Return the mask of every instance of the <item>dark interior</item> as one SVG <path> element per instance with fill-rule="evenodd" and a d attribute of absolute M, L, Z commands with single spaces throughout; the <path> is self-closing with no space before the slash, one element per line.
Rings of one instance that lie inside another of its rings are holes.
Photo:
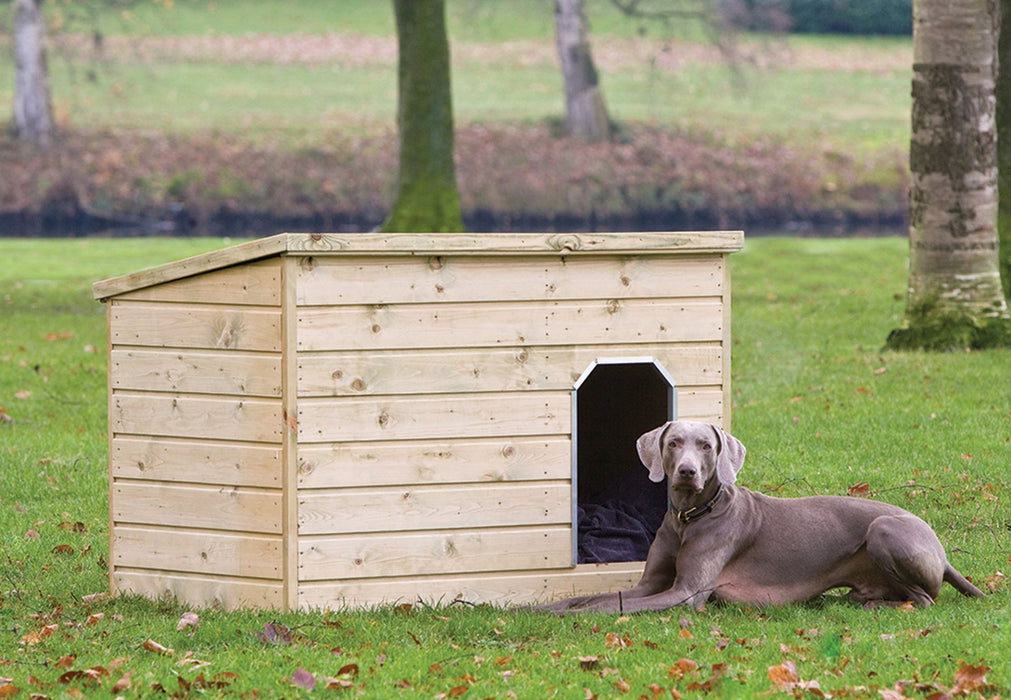
<path fill-rule="evenodd" d="M 576 389 L 575 433 L 578 533 L 577 534 L 578 563 L 601 562 L 642 561 L 666 511 L 666 483 L 652 483 L 637 454 L 636 441 L 639 436 L 674 417 L 674 389 L 666 376 L 652 361 L 597 364 Z"/>

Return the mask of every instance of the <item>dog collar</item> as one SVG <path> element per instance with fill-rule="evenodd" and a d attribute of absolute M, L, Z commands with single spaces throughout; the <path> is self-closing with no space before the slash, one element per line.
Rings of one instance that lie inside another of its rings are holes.
<path fill-rule="evenodd" d="M 723 484 L 720 484 L 716 494 L 707 502 L 703 505 L 681 510 L 675 507 L 673 503 L 669 500 L 669 508 L 679 522 L 687 524 L 702 517 L 711 512 L 723 493 Z"/>

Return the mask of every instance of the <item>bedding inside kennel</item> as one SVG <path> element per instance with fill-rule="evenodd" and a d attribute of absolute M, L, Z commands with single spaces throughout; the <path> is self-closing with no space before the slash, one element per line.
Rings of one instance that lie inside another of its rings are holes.
<path fill-rule="evenodd" d="M 107 303 L 109 342 L 110 579 L 113 589 L 201 605 L 307 608 L 417 600 L 515 603 L 629 587 L 642 573 L 642 548 L 580 557 L 579 514 L 619 496 L 654 520 L 664 507 L 663 486 L 649 482 L 635 452 L 635 437 L 674 415 L 728 426 L 730 281 L 725 258 L 743 245 L 741 232 L 579 234 L 280 234 L 95 284 L 95 296 Z"/>

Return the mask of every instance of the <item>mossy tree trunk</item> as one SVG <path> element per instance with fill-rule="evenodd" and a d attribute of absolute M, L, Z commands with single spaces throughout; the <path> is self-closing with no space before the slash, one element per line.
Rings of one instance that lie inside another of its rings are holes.
<path fill-rule="evenodd" d="M 998 226 L 1000 242 L 1000 265 L 1005 296 L 1011 296 L 1011 0 L 1000 0 L 1001 25 L 998 46 L 999 67 L 996 93 L 997 97 L 998 170 L 998 187 L 1000 195 Z"/>
<path fill-rule="evenodd" d="M 389 217 L 381 227 L 383 231 L 416 232 L 450 232 L 463 230 L 455 171 L 449 48 L 445 22 L 445 0 L 394 0 L 399 49 L 398 70 L 398 123 L 400 150 L 399 174 L 396 199 Z"/>
<path fill-rule="evenodd" d="M 997 158 L 995 112 L 996 51 L 999 11 L 998 0 L 913 0 L 914 56 L 912 91 L 909 288 L 904 323 L 889 338 L 889 347 L 900 348 L 951 349 L 989 345 L 987 328 L 1005 317 L 1007 309 L 999 275 L 997 217 Z"/>
<path fill-rule="evenodd" d="M 566 107 L 566 133 L 591 141 L 606 140 L 610 135 L 610 123 L 597 72 L 592 57 L 588 36 L 587 23 L 583 0 L 555 0 L 555 18 L 556 38 L 564 84 Z"/>
<path fill-rule="evenodd" d="M 46 60 L 44 19 L 40 8 L 41 0 L 15 0 L 13 4 L 14 18 L 14 56 L 16 65 L 14 99 L 14 127 L 17 137 L 44 147 L 49 145 L 52 139 L 53 125 L 48 74 Z"/>

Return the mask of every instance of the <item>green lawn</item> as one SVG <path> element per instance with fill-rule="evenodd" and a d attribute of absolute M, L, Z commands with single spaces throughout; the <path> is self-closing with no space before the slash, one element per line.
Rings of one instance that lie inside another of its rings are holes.
<path fill-rule="evenodd" d="M 105 326 L 102 306 L 90 298 L 90 282 L 227 245 L 219 240 L 0 240 L 0 468 L 4 487 L 0 497 L 0 675 L 21 691 L 59 698 L 101 693 L 128 698 L 223 694 L 268 697 L 311 697 L 329 682 L 371 697 L 625 697 L 665 697 L 672 688 L 687 696 L 754 697 L 778 694 L 768 670 L 792 661 L 801 679 L 840 697 L 879 697 L 879 690 L 901 688 L 911 698 L 970 682 L 972 667 L 987 666 L 985 697 L 1011 694 L 1007 591 L 997 574 L 1008 566 L 1011 435 L 1011 385 L 1007 380 L 1008 353 L 997 351 L 929 355 L 881 352 L 882 341 L 902 316 L 907 244 L 899 239 L 843 240 L 754 239 L 733 258 L 733 431 L 750 449 L 740 481 L 753 489 L 781 495 L 845 494 L 848 487 L 865 481 L 875 497 L 904 506 L 926 519 L 937 531 L 955 566 L 994 593 L 982 601 L 962 598 L 946 586 L 936 606 L 919 611 L 861 610 L 832 595 L 818 603 L 763 609 L 732 606 L 627 617 L 596 615 L 564 619 L 485 607 L 389 608 L 368 612 L 336 610 L 287 614 L 199 610 L 200 627 L 176 630 L 185 607 L 136 599 L 93 600 L 85 597 L 106 590 L 107 532 Z M 311 693 L 293 684 L 306 683 L 302 668 L 320 685 Z"/>
<path fill-rule="evenodd" d="M 364 38 L 393 37 L 392 6 L 387 2 L 181 0 L 138 3 L 126 10 L 100 12 L 95 19 L 74 3 L 50 4 L 51 25 L 63 28 L 53 36 L 50 61 L 56 115 L 63 125 L 86 130 L 108 128 L 185 133 L 221 131 L 274 141 L 291 135 L 320 142 L 330 133 L 392 128 L 396 109 L 395 48 L 359 64 L 366 49 L 354 49 L 352 59 L 314 60 L 299 48 L 301 36 L 336 35 Z M 865 154 L 880 149 L 904 149 L 908 143 L 910 54 L 908 39 L 848 39 L 817 37 L 741 38 L 742 51 L 768 67 L 756 68 L 746 59 L 733 68 L 710 49 L 692 27 L 672 27 L 625 18 L 606 0 L 589 3 L 592 34 L 604 92 L 614 119 L 645 123 L 742 142 L 770 136 L 796 145 Z M 454 107 L 458 122 L 538 122 L 563 114 L 562 84 L 554 49 L 551 4 L 538 0 L 479 1 L 450 0 L 448 24 L 453 43 Z M 231 36 L 248 43 L 264 37 L 289 42 L 283 50 L 266 47 L 256 62 L 235 64 L 230 53 L 198 55 L 167 49 L 147 58 L 144 41 L 191 40 Z M 0 114 L 12 100 L 13 68 L 7 39 L 0 36 Z M 107 36 L 101 55 L 87 48 L 68 49 L 65 40 L 73 35 L 83 45 L 95 25 Z"/>

